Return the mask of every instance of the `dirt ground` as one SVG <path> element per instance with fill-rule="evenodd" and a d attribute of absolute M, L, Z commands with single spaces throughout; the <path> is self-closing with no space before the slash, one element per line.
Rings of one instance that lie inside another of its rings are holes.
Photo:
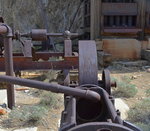
<path fill-rule="evenodd" d="M 136 93 L 135 97 L 131 98 L 122 98 L 125 100 L 129 107 L 131 107 L 135 105 L 135 104 L 139 102 L 143 99 L 147 97 L 146 94 L 146 90 L 150 89 L 150 72 L 142 70 L 141 67 L 137 68 L 130 68 L 132 67 L 128 68 L 118 71 L 115 71 L 111 70 L 111 77 L 116 77 L 114 78 L 120 79 L 120 78 L 125 76 L 131 79 L 131 84 L 132 84 L 136 85 L 136 87 L 138 90 L 137 95 Z M 130 70 L 125 70 L 128 69 Z"/>
<path fill-rule="evenodd" d="M 150 73 L 145 70 L 141 69 L 141 67 L 135 67 L 129 68 L 131 67 L 117 69 L 115 68 L 111 68 L 110 66 L 111 77 L 114 77 L 118 79 L 122 77 L 122 76 L 126 76 L 131 79 L 131 83 L 136 85 L 136 87 L 138 90 L 138 92 L 136 96 L 132 98 L 122 98 L 125 100 L 129 107 L 131 107 L 146 97 L 145 91 L 148 89 L 150 89 Z M 60 108 L 56 110 L 50 110 L 45 118 L 42 119 L 42 124 L 38 125 L 38 131 L 57 131 L 59 126 L 61 114 L 63 107 Z M 16 92 L 16 105 L 19 106 L 26 105 L 30 105 L 38 103 L 40 100 L 40 98 L 36 96 L 32 95 L 32 90 L 29 90 L 29 92 L 19 91 Z M 3 120 L 6 120 L 8 117 L 7 113 L 6 115 L 2 116 L 0 116 L 0 127 L 5 127 L 5 129 L 7 125 L 4 125 Z M 27 74 L 31 77 L 32 72 L 31 74 Z M 21 128 L 23 127 L 19 127 L 17 128 Z M 99 73 L 101 72 L 100 70 Z M 34 76 L 33 74 L 32 76 Z"/>

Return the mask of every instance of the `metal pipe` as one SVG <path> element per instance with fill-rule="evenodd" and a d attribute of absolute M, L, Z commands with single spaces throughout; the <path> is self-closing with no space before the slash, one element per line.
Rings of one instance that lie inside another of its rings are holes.
<path fill-rule="evenodd" d="M 115 109 L 114 106 L 109 98 L 109 96 L 107 92 L 103 89 L 101 87 L 102 95 L 103 93 L 103 98 L 106 104 L 108 110 L 111 118 L 113 122 L 120 124 L 123 124 L 123 121 L 121 119 L 117 114 Z"/>
<path fill-rule="evenodd" d="M 13 37 L 11 28 L 9 26 L 5 25 L 2 25 L 8 30 L 6 31 L 7 33 L 4 37 L 4 50 L 5 54 L 4 52 L 5 62 L 5 67 L 6 75 L 13 76 L 13 71 L 14 73 L 13 66 L 13 61 L 12 46 L 12 37 Z M 8 106 L 11 110 L 15 105 L 15 100 L 14 89 L 14 85 L 10 84 L 8 84 L 7 87 L 7 96 Z"/>
<path fill-rule="evenodd" d="M 99 94 L 93 91 L 87 90 L 83 90 L 75 88 L 71 88 L 69 87 L 56 84 L 45 83 L 38 81 L 25 79 L 14 77 L 9 76 L 5 76 L 1 75 L 0 78 L 0 82 L 5 82 L 11 84 L 15 84 L 23 86 L 25 86 L 33 88 L 45 90 L 50 91 L 56 93 L 63 93 L 68 95 L 77 96 L 75 97 L 80 97 L 91 100 L 98 102 L 96 101 L 100 101 L 100 97 L 101 98 Z"/>
<path fill-rule="evenodd" d="M 62 33 L 48 33 L 45 35 L 52 37 L 63 37 L 65 35 Z"/>

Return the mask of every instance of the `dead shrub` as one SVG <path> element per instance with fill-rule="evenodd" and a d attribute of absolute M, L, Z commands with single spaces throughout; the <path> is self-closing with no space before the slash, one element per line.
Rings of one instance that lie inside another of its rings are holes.
<path fill-rule="evenodd" d="M 41 98 L 40 104 L 43 106 L 45 106 L 52 109 L 57 109 L 61 107 L 63 103 L 63 99 L 62 95 L 57 94 L 55 93 L 44 91 L 43 91 L 41 95 L 40 94 Z"/>
<path fill-rule="evenodd" d="M 144 130 L 142 131 L 149 131 L 150 129 L 150 98 L 148 98 L 141 101 L 141 102 L 137 104 L 129 110 L 128 115 L 128 120 L 131 121 L 131 122 L 136 124 Z"/>
<path fill-rule="evenodd" d="M 10 122 L 9 127 L 10 128 L 12 128 L 20 126 L 24 126 L 35 125 L 41 122 L 42 118 L 46 115 L 48 111 L 47 112 L 46 108 L 43 107 L 38 105 L 29 106 L 25 105 L 25 106 L 14 108 L 9 115 L 9 119 L 8 120 L 6 120 Z"/>
<path fill-rule="evenodd" d="M 133 84 L 131 84 L 131 79 L 128 77 L 124 76 L 119 80 L 118 80 L 114 78 L 113 78 L 117 83 L 117 87 L 114 91 L 113 94 L 114 92 L 114 96 L 119 97 L 127 97 L 125 98 L 134 97 L 137 93 L 138 91 L 135 85 Z"/>

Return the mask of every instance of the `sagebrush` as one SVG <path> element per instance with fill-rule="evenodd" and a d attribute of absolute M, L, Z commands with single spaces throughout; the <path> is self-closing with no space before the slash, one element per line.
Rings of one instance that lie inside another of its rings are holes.
<path fill-rule="evenodd" d="M 125 98 L 134 97 L 137 93 L 138 91 L 135 85 L 133 84 L 131 84 L 131 79 L 129 77 L 125 76 L 123 76 L 123 78 L 122 76 L 120 80 L 119 80 L 115 78 L 112 78 L 112 80 L 117 82 L 117 87 L 114 91 L 113 94 L 114 92 L 114 96 L 119 97 L 127 97 Z"/>
<path fill-rule="evenodd" d="M 141 101 L 141 102 L 137 104 L 129 110 L 128 115 L 128 120 L 131 121 L 131 122 L 136 124 L 140 127 L 145 131 L 150 131 L 150 98 L 148 98 Z"/>
<path fill-rule="evenodd" d="M 41 95 L 40 94 L 41 98 L 40 105 L 41 103 L 41 105 L 52 109 L 56 109 L 60 108 L 63 104 L 63 96 L 58 94 L 45 91 L 43 91 Z"/>

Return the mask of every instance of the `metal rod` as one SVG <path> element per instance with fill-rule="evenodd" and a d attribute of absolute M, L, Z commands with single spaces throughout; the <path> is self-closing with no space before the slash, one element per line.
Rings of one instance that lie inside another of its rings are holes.
<path fill-rule="evenodd" d="M 68 95 L 77 96 L 75 97 L 80 97 L 95 101 L 95 102 L 100 101 L 101 98 L 99 94 L 93 91 L 87 90 L 83 90 L 75 88 L 73 88 L 69 87 L 56 84 L 45 83 L 38 81 L 25 79 L 9 76 L 5 76 L 1 75 L 0 78 L 0 82 L 5 82 L 10 84 L 14 84 L 18 85 L 25 86 L 33 88 L 45 90 L 50 91 L 56 93 L 63 93 Z"/>
<path fill-rule="evenodd" d="M 114 106 L 109 98 L 109 95 L 107 93 L 104 89 L 101 89 L 103 96 L 105 102 L 109 113 L 111 118 L 113 122 L 120 124 L 123 124 L 123 122 L 119 116 L 118 116 L 114 107 Z"/>
<path fill-rule="evenodd" d="M 52 37 L 63 37 L 65 35 L 62 33 L 48 33 L 45 35 Z"/>
<path fill-rule="evenodd" d="M 64 37 L 66 35 L 63 33 L 48 33 L 45 35 L 49 36 L 54 37 Z M 79 34 L 77 33 L 71 33 L 68 35 L 73 36 L 79 36 Z"/>
<path fill-rule="evenodd" d="M 4 36 L 4 48 L 5 54 L 4 52 L 5 60 L 5 67 L 6 75 L 13 76 L 13 71 L 14 73 L 13 66 L 13 61 L 12 46 L 12 32 L 10 28 L 6 25 L 5 24 L 8 33 L 6 34 L 8 35 Z M 13 84 L 8 84 L 7 87 L 7 96 L 8 106 L 10 109 L 14 109 L 13 108 L 15 105 L 15 99 L 14 92 L 14 88 Z"/>

